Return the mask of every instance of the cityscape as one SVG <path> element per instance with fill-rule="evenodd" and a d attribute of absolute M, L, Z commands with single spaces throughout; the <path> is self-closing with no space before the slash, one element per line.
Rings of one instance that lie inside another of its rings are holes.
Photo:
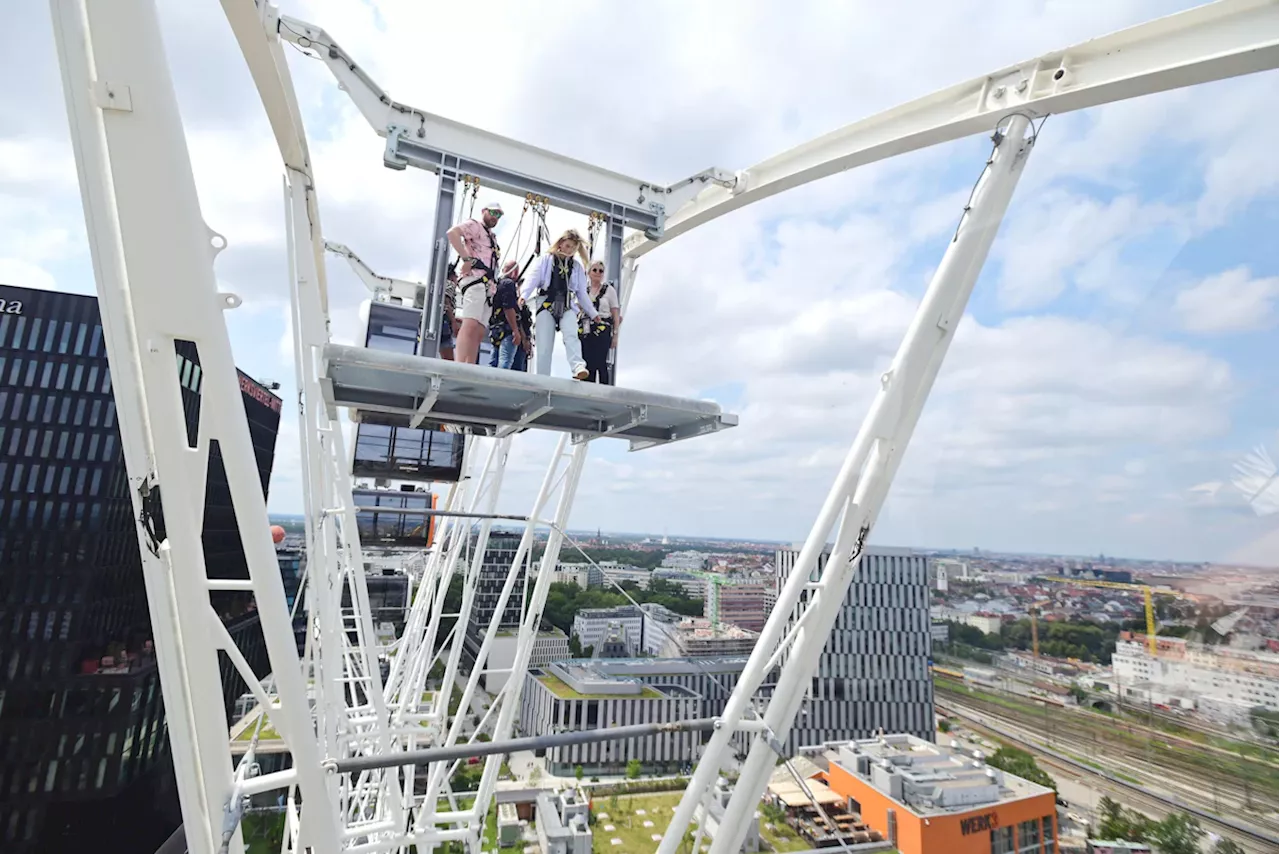
<path fill-rule="evenodd" d="M 1280 0 L 1146 0 L 1117 4 L 839 4 L 493 4 L 440 34 L 440 10 L 416 0 L 175 3 L 54 1 L 5 11 L 0 66 L 14 82 L 0 132 L 0 854 L 1280 854 L 1280 472 L 1277 457 Z"/>

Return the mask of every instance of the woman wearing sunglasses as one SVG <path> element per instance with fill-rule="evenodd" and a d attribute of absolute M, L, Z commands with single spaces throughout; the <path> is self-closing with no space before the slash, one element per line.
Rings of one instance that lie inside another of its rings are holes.
<path fill-rule="evenodd" d="M 535 341 L 536 373 L 550 376 L 555 333 L 560 331 L 572 377 L 579 380 L 587 379 L 588 371 L 582 355 L 579 333 L 579 309 L 594 321 L 600 317 L 588 296 L 583 264 L 574 256 L 576 252 L 583 262 L 589 262 L 584 242 L 577 230 L 570 229 L 564 232 L 552 246 L 551 252 L 541 258 L 533 273 L 521 288 L 521 300 L 531 305 L 535 315 Z"/>
<path fill-rule="evenodd" d="M 588 374 L 587 381 L 602 384 L 611 384 L 609 357 L 610 351 L 616 347 L 620 320 L 620 303 L 614 286 L 604 281 L 605 266 L 603 261 L 593 261 L 588 267 L 588 296 L 598 315 L 598 320 L 584 324 L 582 328 L 582 350 Z"/>

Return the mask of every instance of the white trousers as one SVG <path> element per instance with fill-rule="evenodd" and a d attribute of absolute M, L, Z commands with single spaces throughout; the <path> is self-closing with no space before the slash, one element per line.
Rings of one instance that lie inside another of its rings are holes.
<path fill-rule="evenodd" d="M 555 320 L 549 310 L 539 310 L 535 319 L 535 339 L 536 373 L 550 376 L 555 333 Z M 567 307 L 560 321 L 560 332 L 571 376 L 585 370 L 586 366 L 582 356 L 577 312 Z"/>

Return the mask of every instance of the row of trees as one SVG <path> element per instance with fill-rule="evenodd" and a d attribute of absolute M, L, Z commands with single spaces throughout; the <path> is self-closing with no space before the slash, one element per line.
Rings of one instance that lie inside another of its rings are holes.
<path fill-rule="evenodd" d="M 1040 651 L 1046 655 L 1108 664 L 1114 651 L 1116 638 L 1121 627 L 1111 624 L 1102 625 L 1085 620 L 1072 620 L 1064 622 L 1040 622 L 1038 630 Z M 989 661 L 990 652 L 1012 649 L 1029 650 L 1033 648 L 1030 619 L 1021 619 L 1001 626 L 999 633 L 985 633 L 975 627 L 955 622 L 950 623 L 951 644 L 961 647 L 955 652 L 977 660 L 984 652 Z"/>
<path fill-rule="evenodd" d="M 1184 812 L 1171 813 L 1160 821 L 1155 821 L 1143 814 L 1126 808 L 1105 795 L 1099 802 L 1098 812 L 1100 820 L 1095 836 L 1102 839 L 1144 842 L 1155 847 L 1163 854 L 1200 854 L 1202 841 L 1207 834 L 1196 818 Z M 1211 850 L 1211 854 L 1245 854 L 1243 848 L 1229 838 L 1221 837 Z"/>

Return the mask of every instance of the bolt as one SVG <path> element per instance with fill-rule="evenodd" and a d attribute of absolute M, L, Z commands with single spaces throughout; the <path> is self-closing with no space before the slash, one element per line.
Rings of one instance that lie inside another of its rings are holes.
<path fill-rule="evenodd" d="M 1028 86 L 1028 82 L 1025 78 L 1020 80 L 1015 90 L 1019 93 L 1025 92 Z"/>
<path fill-rule="evenodd" d="M 993 95 L 994 98 L 999 99 L 1003 97 L 1006 90 L 1004 86 L 1000 86 L 995 89 Z"/>

